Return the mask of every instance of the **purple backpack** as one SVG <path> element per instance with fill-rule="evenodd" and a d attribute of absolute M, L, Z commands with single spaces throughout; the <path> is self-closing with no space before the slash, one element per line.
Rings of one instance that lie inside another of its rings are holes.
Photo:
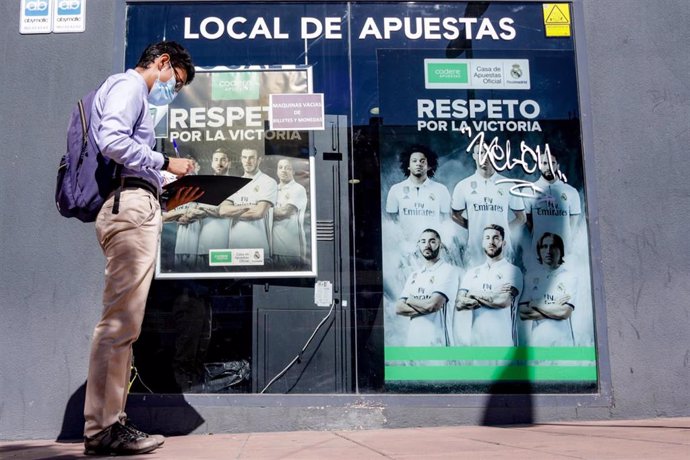
<path fill-rule="evenodd" d="M 107 197 L 113 189 L 114 180 L 121 169 L 115 162 L 104 157 L 90 133 L 89 127 L 92 107 L 97 88 L 83 97 L 72 111 L 67 132 L 67 151 L 61 159 L 58 170 L 55 198 L 57 208 L 61 215 L 68 217 L 75 217 L 84 222 L 93 222 Z"/>

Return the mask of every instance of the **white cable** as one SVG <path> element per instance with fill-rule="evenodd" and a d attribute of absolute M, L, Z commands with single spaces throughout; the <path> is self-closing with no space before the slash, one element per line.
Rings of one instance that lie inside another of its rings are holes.
<path fill-rule="evenodd" d="M 300 362 L 302 355 L 305 351 L 311 342 L 314 338 L 321 327 L 326 321 L 334 310 L 335 302 L 332 302 L 330 308 L 328 312 L 321 321 L 316 327 L 311 335 L 301 350 L 289 364 L 274 377 L 269 382 L 259 393 L 262 394 L 276 381 L 286 373 L 296 362 Z"/>

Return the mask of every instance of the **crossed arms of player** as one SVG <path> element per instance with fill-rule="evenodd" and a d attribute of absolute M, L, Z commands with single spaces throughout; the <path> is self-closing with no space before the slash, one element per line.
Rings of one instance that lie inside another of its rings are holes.
<path fill-rule="evenodd" d="M 288 203 L 280 206 L 277 206 L 274 210 L 274 217 L 273 215 L 274 220 L 283 220 L 298 212 L 297 207 L 292 204 Z"/>
<path fill-rule="evenodd" d="M 435 312 L 440 310 L 447 303 L 448 299 L 445 295 L 439 292 L 433 292 L 429 298 L 425 299 L 417 299 L 410 297 L 406 297 L 400 298 L 396 304 L 396 313 L 402 316 L 415 317 Z"/>
<path fill-rule="evenodd" d="M 163 212 L 163 222 L 176 222 L 180 224 L 187 224 L 208 216 L 215 217 L 219 217 L 217 206 L 203 205 L 199 206 L 198 203 L 191 202 L 186 206 L 181 206 L 171 211 Z"/>
<path fill-rule="evenodd" d="M 569 318 L 574 310 L 574 305 L 570 304 L 571 296 L 566 294 L 554 301 L 556 302 L 547 304 L 541 300 L 537 301 L 532 300 L 528 302 L 520 303 L 519 310 L 521 320 L 538 320 L 545 319 L 564 320 Z"/>
<path fill-rule="evenodd" d="M 233 201 L 227 200 L 219 205 L 218 211 L 220 217 L 227 217 L 238 218 L 241 220 L 248 221 L 257 220 L 265 217 L 272 206 L 272 203 L 268 201 L 260 201 L 254 205 L 235 205 Z"/>
<path fill-rule="evenodd" d="M 480 307 L 485 307 L 495 309 L 510 307 L 518 293 L 517 289 L 509 283 L 505 283 L 498 292 L 472 291 L 464 289 L 459 289 L 455 305 L 456 310 L 473 310 Z"/>

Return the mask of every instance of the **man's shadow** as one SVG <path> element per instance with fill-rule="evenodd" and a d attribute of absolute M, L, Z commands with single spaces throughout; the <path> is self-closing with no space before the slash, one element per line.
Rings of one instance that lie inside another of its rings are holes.
<path fill-rule="evenodd" d="M 533 410 L 533 386 L 530 379 L 526 356 L 520 356 L 519 348 L 514 347 L 511 355 L 509 364 L 505 366 L 498 379 L 488 388 L 489 397 L 486 404 L 482 421 L 482 425 L 487 426 L 514 425 L 530 425 L 534 423 Z"/>
<path fill-rule="evenodd" d="M 183 435 L 191 433 L 205 422 L 201 416 L 185 399 L 183 395 L 146 395 L 146 402 L 138 395 L 129 395 L 126 410 L 129 418 L 133 420 L 138 428 L 146 432 L 167 435 Z M 86 381 L 71 395 L 66 405 L 61 429 L 56 441 L 82 440 L 85 421 L 83 413 L 84 409 Z"/>

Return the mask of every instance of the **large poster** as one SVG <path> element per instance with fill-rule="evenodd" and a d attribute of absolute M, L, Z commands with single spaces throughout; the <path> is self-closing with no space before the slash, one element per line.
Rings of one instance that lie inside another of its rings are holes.
<path fill-rule="evenodd" d="M 414 383 L 525 381 L 546 386 L 565 382 L 580 390 L 595 391 L 597 378 L 590 265 L 576 60 L 570 27 L 556 38 L 542 31 L 543 36 L 522 41 L 523 19 L 547 25 L 546 8 L 534 3 L 514 9 L 493 2 L 489 17 L 474 22 L 498 28 L 480 40 L 455 40 L 437 48 L 408 50 L 379 48 L 377 55 L 380 113 L 381 192 L 386 364 L 385 380 L 389 383 Z M 568 4 L 559 4 L 568 13 Z"/>
<path fill-rule="evenodd" d="M 277 66 L 232 68 L 220 67 L 198 70 L 193 84 L 180 94 L 169 108 L 166 119 L 167 142 L 175 146 L 174 153 L 194 159 L 197 165 L 196 173 L 200 175 L 237 176 L 252 180 L 237 192 L 228 192 L 225 200 L 219 204 L 189 203 L 163 214 L 164 226 L 161 241 L 157 271 L 157 278 L 195 278 L 313 276 L 315 272 L 315 242 L 313 228 L 313 163 L 309 157 L 309 132 L 294 130 L 269 130 L 270 96 L 311 93 L 310 66 Z"/>

